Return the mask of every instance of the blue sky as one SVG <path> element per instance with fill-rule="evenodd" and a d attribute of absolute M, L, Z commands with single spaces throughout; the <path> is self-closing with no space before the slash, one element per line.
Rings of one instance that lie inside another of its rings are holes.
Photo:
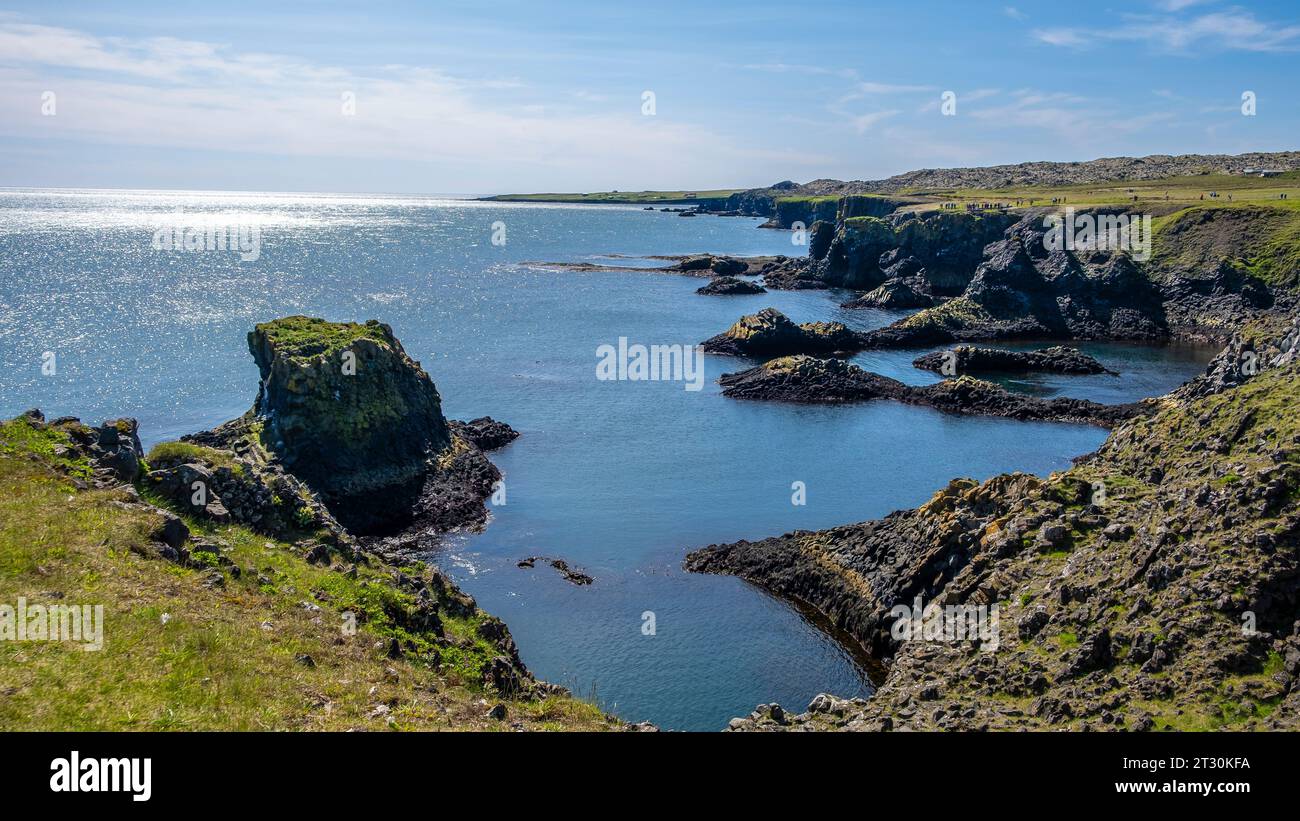
<path fill-rule="evenodd" d="M 0 186 L 29 186 L 450 193 L 760 186 L 783 179 L 873 179 L 917 168 L 1142 154 L 1296 149 L 1300 124 L 1300 6 L 1292 1 L 1138 0 L 1127 5 L 919 0 L 908 2 L 531 2 L 347 3 L 307 2 L 0 2 Z M 940 103 L 944 91 L 956 94 L 956 115 L 944 117 Z M 1244 91 L 1255 92 L 1256 116 L 1241 114 Z M 645 91 L 654 92 L 654 116 L 642 113 Z M 344 92 L 354 95 L 354 113 L 344 113 Z"/>

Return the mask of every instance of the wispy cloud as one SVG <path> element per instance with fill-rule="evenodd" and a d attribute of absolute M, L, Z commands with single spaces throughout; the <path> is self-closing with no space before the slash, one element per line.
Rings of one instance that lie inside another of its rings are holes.
<path fill-rule="evenodd" d="M 872 112 L 856 116 L 852 120 L 854 126 L 858 133 L 864 133 L 883 121 L 897 115 L 900 111 L 895 109 Z"/>
<path fill-rule="evenodd" d="M 0 135 L 21 138 L 79 139 L 96 143 L 279 155 L 414 161 L 458 169 L 507 165 L 528 172 L 549 167 L 582 172 L 594 167 L 627 169 L 639 179 L 712 179 L 721 174 L 740 174 L 747 162 L 774 161 L 796 167 L 806 164 L 807 153 L 750 148 L 703 125 L 641 115 L 639 92 L 623 106 L 612 100 L 597 111 L 576 110 L 564 100 L 584 99 L 584 93 L 511 93 L 526 86 L 513 78 L 455 76 L 432 66 L 385 65 L 360 70 L 317 64 L 281 55 L 241 52 L 224 45 L 171 38 L 136 39 L 97 37 L 83 32 L 0 18 L 0 110 L 15 113 L 0 120 Z M 57 117 L 40 116 L 41 94 L 47 90 L 57 93 Z M 356 114 L 346 117 L 340 104 L 343 92 L 355 93 Z"/>
<path fill-rule="evenodd" d="M 1027 20 L 1029 16 L 1014 6 L 1005 6 L 1003 10 L 1004 15 L 1012 19 L 1019 21 Z"/>
<path fill-rule="evenodd" d="M 1232 50 L 1262 52 L 1290 51 L 1300 49 L 1300 25 L 1259 20 L 1252 12 L 1234 7 L 1229 9 L 1187 17 L 1172 15 L 1124 15 L 1111 27 L 1064 27 L 1037 29 L 1032 32 L 1034 39 L 1050 45 L 1081 49 L 1109 42 L 1144 43 L 1159 51 L 1186 54 L 1202 50 Z M 1178 9 L 1183 9 L 1197 4 L 1184 0 Z"/>

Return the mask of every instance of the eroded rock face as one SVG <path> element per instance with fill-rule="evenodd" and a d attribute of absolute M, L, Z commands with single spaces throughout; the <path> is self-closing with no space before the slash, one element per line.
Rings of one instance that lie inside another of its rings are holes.
<path fill-rule="evenodd" d="M 886 310 L 900 310 L 929 307 L 934 304 L 934 299 L 928 292 L 928 286 L 922 277 L 889 279 L 875 289 L 861 296 L 841 304 L 846 308 L 874 308 Z"/>

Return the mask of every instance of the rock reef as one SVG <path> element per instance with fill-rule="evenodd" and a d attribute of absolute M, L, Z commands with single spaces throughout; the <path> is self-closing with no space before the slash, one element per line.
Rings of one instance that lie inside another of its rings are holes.
<path fill-rule="evenodd" d="M 767 293 L 765 288 L 755 283 L 739 279 L 733 276 L 722 276 L 714 279 L 708 284 L 696 290 L 696 294 L 707 295 L 749 295 Z"/>
<path fill-rule="evenodd" d="M 917 368 L 952 375 L 983 372 L 1000 373 L 1025 373 L 1038 372 L 1079 375 L 1100 374 L 1117 375 L 1094 358 L 1074 348 L 1059 346 L 1030 351 L 1018 351 L 962 345 L 949 350 L 929 353 L 915 359 L 912 364 Z"/>
<path fill-rule="evenodd" d="M 725 397 L 740 399 L 819 403 L 839 403 L 887 399 L 929 407 L 951 414 L 994 416 L 1030 421 L 1057 421 L 1109 426 L 1152 410 L 1148 404 L 1105 405 L 1086 400 L 1067 398 L 1044 399 L 1013 393 L 993 383 L 966 376 L 918 387 L 866 371 L 841 359 L 820 359 L 806 355 L 795 355 L 772 360 L 745 371 L 724 375 L 719 379 Z"/>

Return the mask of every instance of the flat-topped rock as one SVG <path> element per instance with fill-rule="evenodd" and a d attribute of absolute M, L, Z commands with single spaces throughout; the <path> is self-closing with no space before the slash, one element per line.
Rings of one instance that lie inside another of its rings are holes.
<path fill-rule="evenodd" d="M 303 316 L 292 316 L 257 325 L 248 338 L 249 348 L 260 370 L 261 383 L 252 414 L 262 425 L 262 439 L 286 468 L 310 485 L 348 528 L 364 533 L 410 509 L 418 497 L 431 459 L 451 446 L 451 436 L 436 387 L 419 363 L 408 356 L 388 325 L 372 320 L 365 323 L 335 323 Z"/>

